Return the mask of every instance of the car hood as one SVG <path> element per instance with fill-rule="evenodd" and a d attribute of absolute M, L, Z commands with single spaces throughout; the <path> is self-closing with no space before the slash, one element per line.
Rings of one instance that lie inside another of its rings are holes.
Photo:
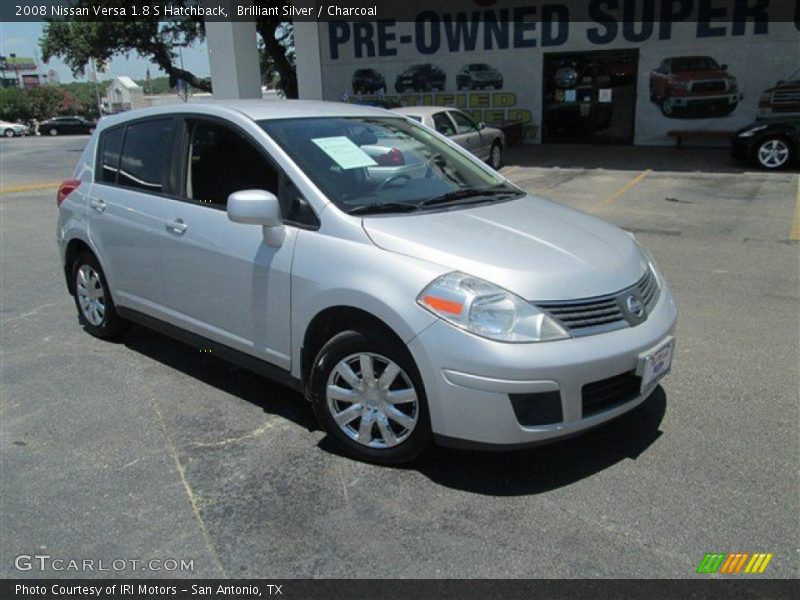
<path fill-rule="evenodd" d="M 529 300 L 565 300 L 585 298 L 616 292 L 635 283 L 646 269 L 646 262 L 633 238 L 621 229 L 583 213 L 540 198 L 526 196 L 516 200 L 468 208 L 403 215 L 364 217 L 363 226 L 370 239 L 380 248 L 431 262 L 484 279 L 501 286 Z"/>

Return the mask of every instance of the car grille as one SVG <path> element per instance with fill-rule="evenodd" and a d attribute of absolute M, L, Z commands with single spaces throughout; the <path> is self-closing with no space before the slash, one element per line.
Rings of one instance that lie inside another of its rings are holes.
<path fill-rule="evenodd" d="M 646 272 L 636 284 L 617 293 L 588 299 L 559 302 L 536 302 L 535 305 L 553 317 L 575 336 L 582 336 L 596 334 L 636 325 L 645 319 L 633 319 L 626 311 L 624 303 L 630 295 L 636 296 L 645 307 L 647 313 L 656 304 L 659 293 L 658 284 L 652 270 L 648 268 Z"/>
<path fill-rule="evenodd" d="M 695 82 L 692 86 L 692 92 L 699 92 L 703 93 L 716 92 L 722 92 L 726 91 L 727 87 L 725 81 L 702 81 L 700 82 Z"/>
<path fill-rule="evenodd" d="M 582 387 L 582 414 L 584 418 L 630 401 L 640 395 L 641 378 L 637 376 L 633 370 L 619 375 L 587 384 Z"/>
<path fill-rule="evenodd" d="M 772 93 L 772 105 L 783 105 L 787 104 L 796 105 L 800 105 L 800 90 L 779 90 Z"/>

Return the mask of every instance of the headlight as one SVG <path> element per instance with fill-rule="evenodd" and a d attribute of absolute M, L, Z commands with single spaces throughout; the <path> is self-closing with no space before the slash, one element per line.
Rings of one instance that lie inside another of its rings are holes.
<path fill-rule="evenodd" d="M 759 126 L 753 127 L 744 131 L 739 133 L 738 137 L 751 137 L 760 131 L 766 129 L 769 125 L 761 125 Z"/>
<path fill-rule="evenodd" d="M 459 272 L 454 272 L 439 277 L 426 287 L 417 298 L 418 304 L 435 315 L 456 326 L 482 337 L 498 341 L 520 343 L 559 340 L 571 337 L 558 323 L 518 296 L 491 283 Z"/>

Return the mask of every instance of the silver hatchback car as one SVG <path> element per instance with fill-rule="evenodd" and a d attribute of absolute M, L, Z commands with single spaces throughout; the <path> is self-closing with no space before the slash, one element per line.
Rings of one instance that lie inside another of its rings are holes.
<path fill-rule="evenodd" d="M 387 465 L 410 461 L 434 443 L 485 448 L 522 447 L 580 432 L 621 415 L 646 400 L 670 367 L 677 310 L 669 287 L 652 258 L 629 233 L 582 213 L 527 194 L 446 137 L 405 117 L 369 107 L 335 103 L 238 101 L 161 107 L 111 116 L 100 122 L 73 175 L 59 188 L 57 237 L 67 283 L 86 332 L 101 338 L 118 337 L 131 321 L 146 325 L 275 379 L 303 393 L 327 433 L 354 457 Z"/>

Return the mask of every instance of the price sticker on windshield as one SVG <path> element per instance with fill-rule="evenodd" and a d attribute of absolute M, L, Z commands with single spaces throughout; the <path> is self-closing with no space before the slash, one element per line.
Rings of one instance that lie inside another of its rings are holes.
<path fill-rule="evenodd" d="M 338 166 L 345 170 L 363 167 L 377 166 L 377 163 L 365 152 L 358 146 L 345 136 L 335 136 L 337 137 L 315 138 L 311 141 L 316 145 L 332 159 L 335 161 Z"/>

